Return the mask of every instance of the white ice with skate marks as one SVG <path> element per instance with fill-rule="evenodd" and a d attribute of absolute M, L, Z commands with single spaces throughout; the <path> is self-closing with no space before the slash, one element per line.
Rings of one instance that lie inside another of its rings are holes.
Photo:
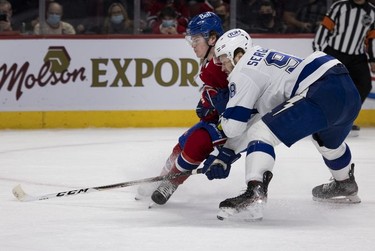
<path fill-rule="evenodd" d="M 51 250 L 174 250 L 296 250 L 373 250 L 375 243 L 375 170 L 375 159 L 373 151 L 375 140 L 375 129 L 361 128 L 359 137 L 347 139 L 355 161 L 355 176 L 358 183 L 361 203 L 349 205 L 320 203 L 312 200 L 311 189 L 315 186 L 329 181 L 330 176 L 321 158 L 310 141 L 306 138 L 289 149 L 280 145 L 276 150 L 276 164 L 273 178 L 269 185 L 268 200 L 263 212 L 263 221 L 221 221 L 216 218 L 221 200 L 239 195 L 245 187 L 244 178 L 244 157 L 233 165 L 231 175 L 225 180 L 208 181 L 204 175 L 193 175 L 178 189 L 165 206 L 148 207 L 148 202 L 134 200 L 137 188 L 132 187 L 33 202 L 18 202 L 10 191 L 19 183 L 29 195 L 39 195 L 80 188 L 110 184 L 156 176 L 184 128 L 169 129 L 113 129 L 0 131 L 0 230 L 1 250 L 13 251 L 26 250 L 36 251 Z"/>

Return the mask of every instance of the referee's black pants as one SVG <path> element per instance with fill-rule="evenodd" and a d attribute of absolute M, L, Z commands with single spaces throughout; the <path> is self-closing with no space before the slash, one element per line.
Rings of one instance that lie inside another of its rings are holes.
<path fill-rule="evenodd" d="M 372 88 L 371 77 L 367 55 L 351 55 L 340 52 L 330 47 L 326 47 L 324 52 L 338 59 L 345 65 L 349 72 L 350 76 L 355 84 L 360 95 L 362 103 L 362 105 L 369 94 Z"/>

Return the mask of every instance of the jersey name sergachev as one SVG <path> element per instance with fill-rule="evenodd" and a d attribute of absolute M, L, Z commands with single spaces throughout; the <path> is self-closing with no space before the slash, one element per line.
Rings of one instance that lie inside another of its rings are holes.
<path fill-rule="evenodd" d="M 237 136 L 245 130 L 248 122 L 255 113 L 263 115 L 269 112 L 279 104 L 291 98 L 304 92 L 312 84 L 317 80 L 330 68 L 340 63 L 338 60 L 322 52 L 317 51 L 304 59 L 298 57 L 290 54 L 270 49 L 263 48 L 259 46 L 254 46 L 247 51 L 239 61 L 228 77 L 230 85 L 231 93 L 227 108 L 221 121 L 225 133 L 229 136 Z"/>

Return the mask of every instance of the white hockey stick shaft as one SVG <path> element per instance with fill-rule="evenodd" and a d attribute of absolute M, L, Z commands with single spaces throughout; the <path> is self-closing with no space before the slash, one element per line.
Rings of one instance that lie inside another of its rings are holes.
<path fill-rule="evenodd" d="M 20 184 L 13 188 L 12 192 L 15 197 L 20 201 L 25 202 L 30 201 L 45 200 L 53 198 L 59 198 L 63 197 L 89 193 L 96 192 L 113 189 L 126 187 L 145 183 L 149 183 L 166 180 L 171 180 L 183 176 L 202 173 L 202 169 L 197 169 L 195 170 L 172 174 L 168 174 L 149 178 L 142 179 L 113 184 L 101 186 L 81 188 L 65 191 L 43 195 L 37 196 L 33 196 L 26 194 Z"/>

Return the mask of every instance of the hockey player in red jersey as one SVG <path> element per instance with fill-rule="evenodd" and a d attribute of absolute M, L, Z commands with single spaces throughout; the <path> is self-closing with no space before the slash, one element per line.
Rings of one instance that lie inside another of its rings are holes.
<path fill-rule="evenodd" d="M 188 25 L 186 38 L 191 45 L 197 57 L 201 59 L 201 69 L 199 74 L 195 80 L 198 85 L 202 87 L 202 94 L 197 106 L 196 111 L 200 121 L 185 132 L 179 139 L 172 152 L 161 171 L 161 176 L 170 173 L 178 173 L 196 169 L 209 155 L 213 151 L 215 146 L 224 143 L 226 139 L 224 134 L 216 128 L 220 113 L 224 111 L 228 98 L 227 83 L 227 76 L 213 61 L 213 48 L 217 40 L 224 32 L 222 27 L 220 18 L 215 14 L 211 12 L 206 12 L 196 16 L 190 21 Z M 182 176 L 178 178 L 157 183 L 152 192 L 151 199 L 157 204 L 161 205 L 166 203 L 171 196 L 176 190 L 189 176 Z M 141 186 L 138 190 L 138 195 L 150 195 L 149 189 L 145 189 Z"/>

